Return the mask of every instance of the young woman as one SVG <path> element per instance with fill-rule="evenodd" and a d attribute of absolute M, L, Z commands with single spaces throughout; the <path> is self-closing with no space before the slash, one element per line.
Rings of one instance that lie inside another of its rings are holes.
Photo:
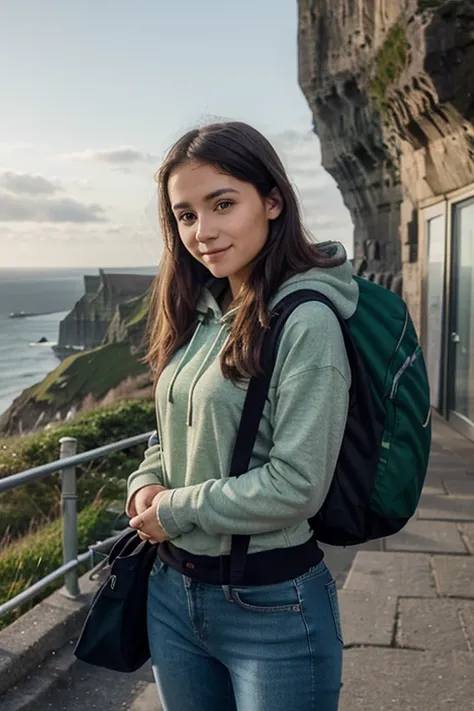
<path fill-rule="evenodd" d="M 328 306 L 313 301 L 300 306 L 290 316 L 281 335 L 275 368 L 248 472 L 237 478 L 228 474 L 249 378 L 260 371 L 260 346 L 273 309 L 284 296 L 300 288 L 316 290 L 328 296 L 346 319 L 355 312 L 359 292 L 341 244 L 310 244 L 301 222 L 297 200 L 277 154 L 267 140 L 249 125 L 231 122 L 211 125 L 188 132 L 170 150 L 158 174 L 160 219 L 165 251 L 152 299 L 148 360 L 156 375 L 156 406 L 159 442 L 147 450 L 143 464 L 129 477 L 127 511 L 142 537 L 161 544 L 149 581 L 148 622 L 153 669 L 165 711 L 336 711 L 341 686 L 342 642 L 336 587 L 306 520 L 320 509 L 332 479 L 346 422 L 351 374 L 338 321 Z M 241 586 L 229 586 L 228 566 L 232 535 L 252 536 Z"/>

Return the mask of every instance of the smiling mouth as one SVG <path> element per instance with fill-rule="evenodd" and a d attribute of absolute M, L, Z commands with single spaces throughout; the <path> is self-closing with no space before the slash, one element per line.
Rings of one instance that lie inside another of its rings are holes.
<path fill-rule="evenodd" d="M 212 252 L 202 253 L 202 257 L 218 255 L 223 253 L 227 251 L 230 247 L 231 246 L 218 250 L 210 251 Z"/>

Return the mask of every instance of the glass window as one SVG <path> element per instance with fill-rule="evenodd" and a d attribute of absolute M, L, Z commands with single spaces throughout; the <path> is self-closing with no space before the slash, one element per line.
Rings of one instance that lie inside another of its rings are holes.
<path fill-rule="evenodd" d="M 453 287 L 455 300 L 454 305 L 454 331 L 452 335 L 453 342 L 455 370 L 454 377 L 454 397 L 453 408 L 456 412 L 474 423 L 474 198 L 454 206 L 454 234 L 455 262 Z"/>
<path fill-rule="evenodd" d="M 424 352 L 430 384 L 431 398 L 431 405 L 438 409 L 441 405 L 440 400 L 440 382 L 442 343 L 442 326 L 445 258 L 445 214 L 440 214 L 426 222 L 427 254 L 426 289 L 426 309 L 425 313 L 426 333 L 424 340 Z"/>

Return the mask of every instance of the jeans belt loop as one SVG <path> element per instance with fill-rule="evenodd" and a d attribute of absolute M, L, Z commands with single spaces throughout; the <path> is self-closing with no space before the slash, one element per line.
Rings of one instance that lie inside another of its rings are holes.
<path fill-rule="evenodd" d="M 232 586 L 230 585 L 224 585 L 220 586 L 222 587 L 227 602 L 233 603 L 234 602 L 233 595 Z"/>

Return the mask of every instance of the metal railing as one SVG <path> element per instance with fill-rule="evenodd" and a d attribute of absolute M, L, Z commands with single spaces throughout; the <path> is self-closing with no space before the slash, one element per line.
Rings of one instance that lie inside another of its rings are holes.
<path fill-rule="evenodd" d="M 152 431 L 91 450 L 77 455 L 77 439 L 70 437 L 60 438 L 60 458 L 53 462 L 0 479 L 0 494 L 4 492 L 57 472 L 61 474 L 62 539 L 63 564 L 58 568 L 10 600 L 0 605 L 0 617 L 23 603 L 33 599 L 52 582 L 64 576 L 64 594 L 73 599 L 80 594 L 77 566 L 85 562 L 93 563 L 95 552 L 107 553 L 116 537 L 107 540 L 89 547 L 88 552 L 78 553 L 77 511 L 76 466 L 107 456 L 113 452 L 121 451 L 148 442 L 149 446 L 156 440 L 156 432 Z"/>

